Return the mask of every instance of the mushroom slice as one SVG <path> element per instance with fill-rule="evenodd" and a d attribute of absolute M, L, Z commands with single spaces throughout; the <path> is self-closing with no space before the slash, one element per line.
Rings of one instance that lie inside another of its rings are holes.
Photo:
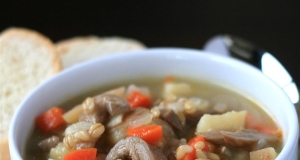
<path fill-rule="evenodd" d="M 275 145 L 279 142 L 279 138 L 274 136 L 261 133 L 260 133 L 255 130 L 245 129 L 241 129 L 235 132 L 221 131 L 220 131 L 226 144 L 229 146 L 235 147 L 248 149 L 253 150 L 261 149 L 267 147 L 269 147 Z M 263 140 L 263 145 L 261 144 L 262 142 Z"/>
<path fill-rule="evenodd" d="M 99 105 L 101 107 L 105 107 L 110 115 L 112 116 L 129 111 L 130 109 L 130 108 L 126 101 L 123 99 L 119 97 L 114 95 L 113 95 L 106 94 L 102 95 L 94 97 L 95 103 Z"/>
<path fill-rule="evenodd" d="M 180 120 L 174 111 L 170 109 L 171 110 L 167 110 L 163 115 L 162 113 L 162 118 L 166 121 L 174 128 L 180 131 L 184 130 L 183 129 L 183 127 Z"/>
<path fill-rule="evenodd" d="M 198 133 L 196 134 L 203 136 L 204 139 L 209 142 L 218 145 L 231 147 L 236 148 L 240 148 L 242 149 L 251 151 L 260 149 L 277 145 L 279 141 L 279 138 L 275 136 L 261 133 L 255 130 L 247 129 L 238 129 L 240 130 L 234 132 L 226 131 L 219 131 L 217 130 L 208 132 Z"/>
<path fill-rule="evenodd" d="M 149 160 L 167 160 L 167 158 L 160 150 L 153 146 L 149 145 L 139 137 L 128 137 L 126 138 L 121 140 L 111 149 L 106 158 L 106 160 L 117 159 L 124 159 L 131 158 L 129 159 Z"/>
<path fill-rule="evenodd" d="M 103 123 L 103 122 L 107 117 L 107 113 L 108 113 L 112 116 L 124 113 L 130 110 L 130 108 L 126 101 L 119 97 L 114 95 L 102 94 L 101 94 L 92 98 L 90 97 L 85 100 L 82 104 L 83 110 L 79 118 L 79 121 L 84 121 L 94 123 Z"/>
<path fill-rule="evenodd" d="M 49 151 L 50 149 L 55 147 L 60 141 L 59 137 L 54 135 L 52 136 L 47 138 L 38 143 L 38 146 L 44 151 Z"/>
<path fill-rule="evenodd" d="M 207 141 L 217 145 L 223 145 L 221 146 L 225 145 L 225 140 L 224 142 L 223 136 L 220 131 L 216 130 L 213 131 L 200 133 L 197 133 L 197 135 L 200 135 Z"/>

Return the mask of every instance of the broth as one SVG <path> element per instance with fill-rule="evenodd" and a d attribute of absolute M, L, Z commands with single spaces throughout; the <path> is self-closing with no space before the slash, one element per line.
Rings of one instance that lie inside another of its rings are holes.
<path fill-rule="evenodd" d="M 57 105 L 67 111 L 71 109 L 75 106 L 82 103 L 88 97 L 93 97 L 111 89 L 126 85 L 126 91 L 131 84 L 143 93 L 144 91 L 141 86 L 146 87 L 149 91 L 151 95 L 151 109 L 147 108 L 152 115 L 151 123 L 145 124 L 160 124 L 163 128 L 163 132 L 171 128 L 174 139 L 174 144 L 170 145 L 162 144 L 166 142 L 147 143 L 154 146 L 163 152 L 167 154 L 168 159 L 173 159 L 179 156 L 179 146 L 188 146 L 188 142 L 196 136 L 207 136 L 199 126 L 200 120 L 204 114 L 215 115 L 223 115 L 228 112 L 234 111 L 240 113 L 245 110 L 249 116 L 265 128 L 271 128 L 276 130 L 266 134 L 277 138 L 278 142 L 272 146 L 278 154 L 282 148 L 282 142 L 281 131 L 271 117 L 256 103 L 248 98 L 222 87 L 207 82 L 176 77 L 167 82 L 161 79 L 144 78 L 128 82 L 118 82 L 102 86 L 92 91 L 83 94 L 79 96 L 66 101 L 62 104 L 53 104 L 53 107 Z M 64 137 L 65 127 L 47 133 L 43 132 L 36 126 L 30 136 L 26 145 L 26 149 L 24 155 L 24 159 L 31 160 L 38 159 L 40 160 L 49 158 L 49 150 L 44 151 L 39 147 L 39 143 L 43 140 L 53 135 L 57 135 L 61 142 Z M 205 139 L 210 151 L 204 150 L 206 155 L 210 153 L 218 155 L 220 159 L 250 159 L 249 154 L 249 148 L 243 149 L 227 144 L 215 144 L 213 141 Z M 121 139 L 109 137 L 114 133 L 119 132 L 120 128 L 114 130 L 122 124 L 113 124 L 111 128 L 107 127 L 115 116 L 109 116 L 101 123 L 106 127 L 104 132 L 99 139 L 94 142 L 97 149 L 98 160 L 101 156 L 105 157 L 111 149 Z M 194 112 L 190 111 L 182 111 L 173 108 L 184 103 L 185 110 L 189 101 L 192 101 L 194 106 L 196 102 L 201 104 L 200 109 Z M 175 112 L 175 119 L 183 125 L 176 128 L 166 117 L 162 118 L 162 114 L 167 111 L 161 106 L 168 106 L 170 110 L 170 114 L 174 116 Z M 129 119 L 134 109 L 129 109 L 132 110 L 122 114 L 122 121 L 119 123 L 123 123 L 124 119 Z M 254 125 L 244 125 L 241 129 L 256 129 Z M 134 128 L 139 126 L 132 127 L 131 124 L 124 127 L 123 132 L 128 132 L 128 128 Z M 166 84 L 169 84 L 171 88 L 166 96 Z M 166 151 L 166 145 L 168 149 L 173 147 L 173 151 Z M 230 129 L 224 131 L 237 132 L 239 131 Z M 213 130 L 211 128 L 204 132 L 207 133 Z M 160 116 L 157 116 L 155 111 L 159 111 Z M 184 117 L 178 112 L 183 112 Z M 147 110 L 147 111 L 146 117 L 149 115 Z M 226 133 L 222 131 L 223 136 Z M 160 120 L 152 120 L 156 118 Z M 265 130 L 261 131 L 265 134 Z M 99 147 L 104 145 L 107 147 Z M 188 88 L 188 91 L 183 91 Z M 224 150 L 228 151 L 229 155 Z M 221 130 L 217 128 L 218 132 Z M 173 156 L 169 154 L 172 152 Z M 179 89 L 175 89 L 177 86 Z M 140 112 L 145 112 L 141 110 Z"/>

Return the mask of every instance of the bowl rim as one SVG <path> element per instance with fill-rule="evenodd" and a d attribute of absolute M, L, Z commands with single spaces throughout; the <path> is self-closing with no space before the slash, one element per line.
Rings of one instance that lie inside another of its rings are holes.
<path fill-rule="evenodd" d="M 152 54 L 158 52 L 173 52 L 177 54 L 186 54 L 187 52 L 193 54 L 205 53 L 207 56 L 223 62 L 226 58 L 226 64 L 233 64 L 233 63 L 245 66 L 246 67 L 259 75 L 263 76 L 265 80 L 269 82 L 272 87 L 278 90 L 284 97 L 288 99 L 288 97 L 278 85 L 274 82 L 262 74 L 259 70 L 254 67 L 239 60 L 231 58 L 221 56 L 213 54 L 206 54 L 212 52 L 196 49 L 187 48 L 171 47 L 157 47 L 155 48 L 149 48 L 144 50 L 125 52 L 121 54 L 110 55 L 105 57 L 96 58 L 79 64 L 72 67 L 64 70 L 52 77 L 46 80 L 34 89 L 24 98 L 22 102 L 17 109 L 13 117 L 10 125 L 9 134 L 9 147 L 11 156 L 17 156 L 17 158 L 22 159 L 22 155 L 21 151 L 19 151 L 14 138 L 14 132 L 16 124 L 21 111 L 25 104 L 29 101 L 33 94 L 39 90 L 40 88 L 45 86 L 49 83 L 53 81 L 71 73 L 72 72 L 76 72 L 78 69 L 87 67 L 99 62 L 104 61 L 111 60 L 116 58 L 118 59 L 127 56 L 137 56 L 142 54 L 140 53 L 150 53 Z M 295 123 L 288 134 L 287 138 L 286 143 L 291 144 L 297 139 L 298 142 L 298 138 L 299 130 L 298 126 L 298 122 L 295 108 L 289 107 L 289 109 L 295 114 L 291 115 L 292 120 L 297 120 L 297 123 Z M 281 152 L 277 158 L 288 157 L 289 152 L 294 146 L 289 145 L 289 146 L 283 148 Z M 292 102 L 289 103 L 293 106 Z M 298 134 L 291 134 L 296 133 Z"/>

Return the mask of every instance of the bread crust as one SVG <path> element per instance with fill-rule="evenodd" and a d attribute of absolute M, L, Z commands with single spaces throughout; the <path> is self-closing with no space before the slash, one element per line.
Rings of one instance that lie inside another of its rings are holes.
<path fill-rule="evenodd" d="M 62 63 L 60 57 L 57 52 L 55 47 L 53 43 L 49 38 L 34 30 L 26 29 L 28 28 L 15 27 L 11 27 L 5 30 L 0 33 L 0 42 L 2 38 L 4 41 L 7 37 L 8 39 L 11 37 L 19 37 L 36 39 L 38 41 L 42 44 L 46 46 L 49 51 L 50 52 L 48 52 L 52 62 L 52 72 L 53 74 L 57 73 L 62 70 Z M 2 54 L 4 54 L 0 52 L 0 56 Z M 1 48 L 1 43 L 0 46 Z"/>
<path fill-rule="evenodd" d="M 110 37 L 100 37 L 93 35 L 87 36 L 79 36 L 63 40 L 56 43 L 56 48 L 58 53 L 61 57 L 63 65 L 63 68 L 67 68 L 85 61 L 96 58 L 100 57 L 114 54 L 118 53 L 145 49 L 146 47 L 144 44 L 134 39 L 114 36 Z"/>
<path fill-rule="evenodd" d="M 88 44 L 86 45 L 93 43 L 98 43 L 101 39 L 99 37 L 92 35 L 88 35 L 90 36 L 82 36 L 74 37 L 67 39 L 56 42 L 56 49 L 58 54 L 61 55 L 67 54 L 69 50 L 77 45 Z"/>

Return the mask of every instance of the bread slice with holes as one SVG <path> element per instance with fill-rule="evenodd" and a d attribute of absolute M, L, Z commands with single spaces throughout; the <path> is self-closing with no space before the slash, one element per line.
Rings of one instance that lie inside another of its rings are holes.
<path fill-rule="evenodd" d="M 23 28 L 8 28 L 0 33 L 0 87 L 1 87 L 0 94 L 0 135 L 1 139 L 5 139 L 8 134 L 11 119 L 17 108 L 27 95 L 30 92 L 42 82 L 62 69 L 61 61 L 53 43 L 50 39 L 35 31 Z"/>
<path fill-rule="evenodd" d="M 61 57 L 64 69 L 88 60 L 109 55 L 123 52 L 139 50 L 145 49 L 146 47 L 144 44 L 134 39 L 121 37 L 108 37 L 88 36 L 83 36 L 79 37 L 75 37 L 57 42 L 56 45 L 57 50 Z"/>

